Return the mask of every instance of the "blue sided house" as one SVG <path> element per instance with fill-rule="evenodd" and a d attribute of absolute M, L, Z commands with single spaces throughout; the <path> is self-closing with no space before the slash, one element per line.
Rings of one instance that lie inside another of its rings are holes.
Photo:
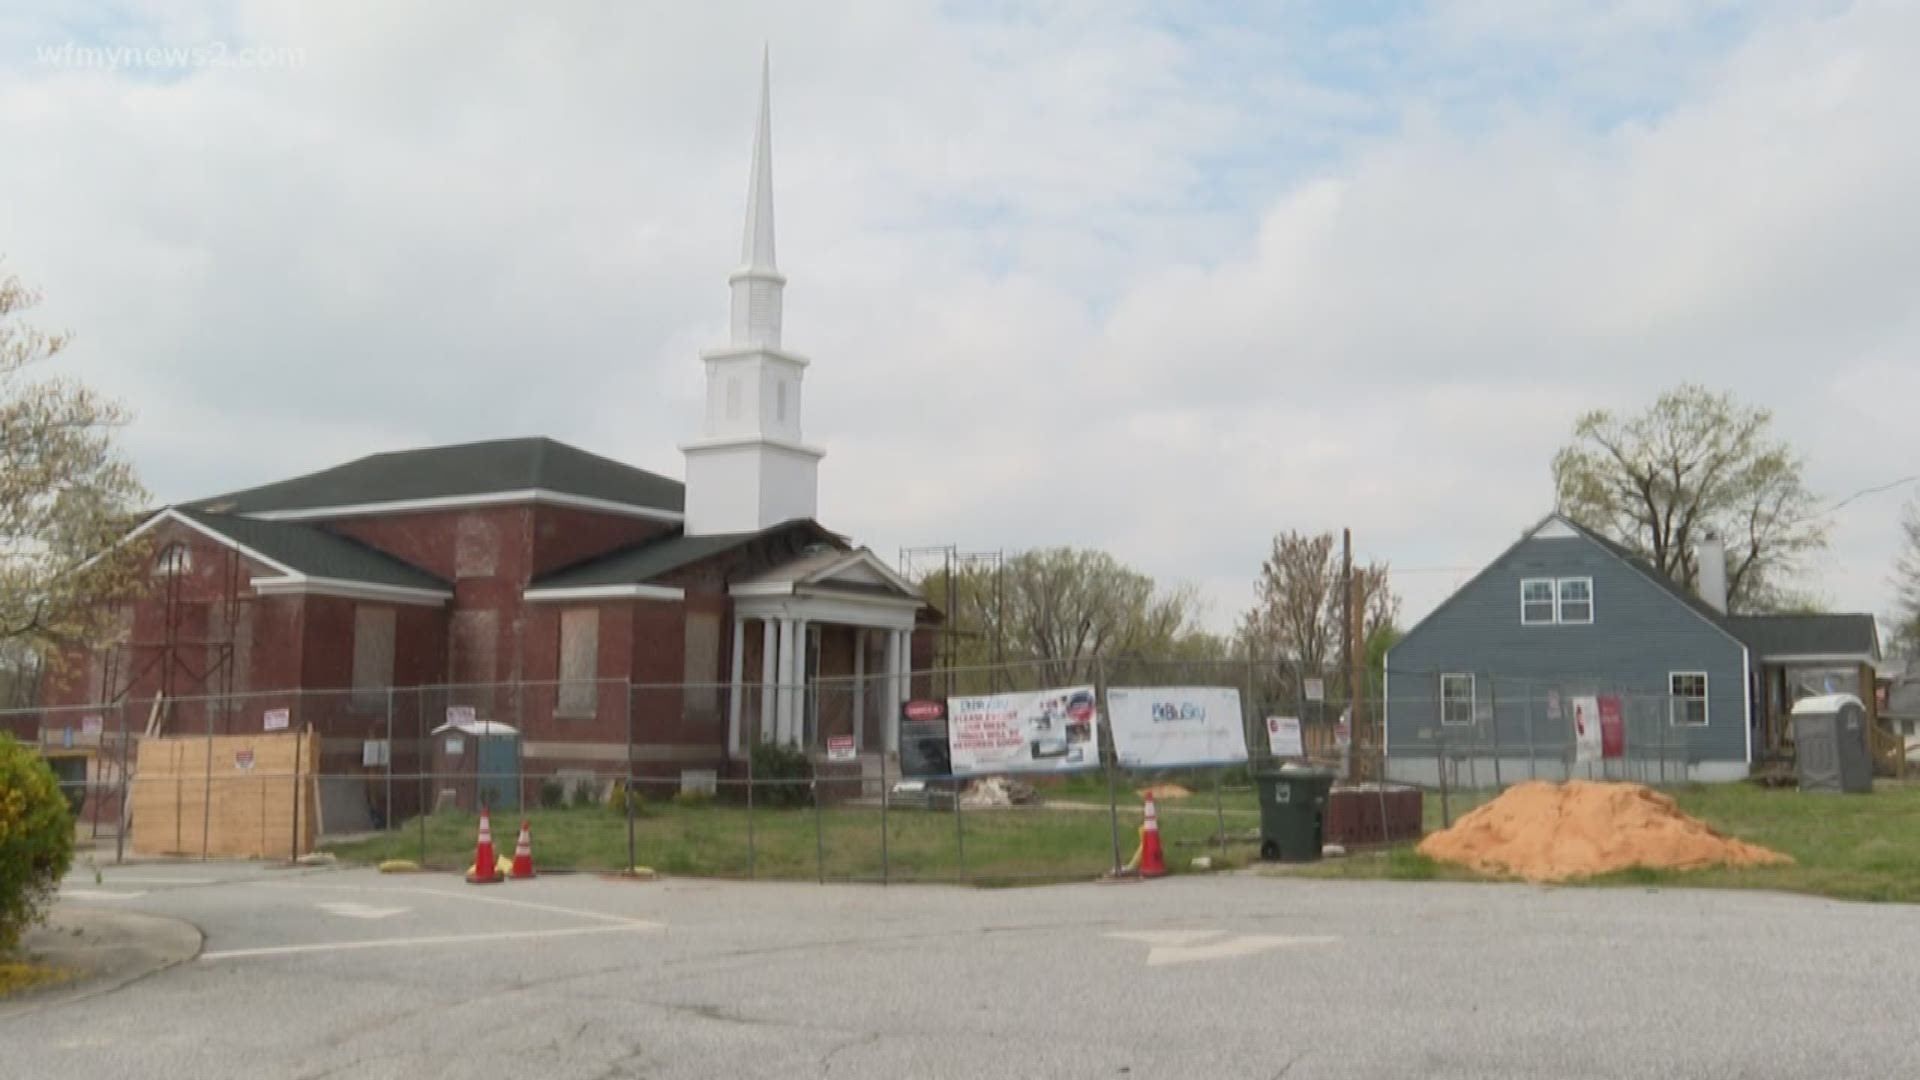
<path fill-rule="evenodd" d="M 1480 783 L 1584 776 L 1666 780 L 1738 780 L 1783 751 L 1790 737 L 1787 721 L 1795 700 L 1818 693 L 1850 692 L 1870 702 L 1880 650 L 1874 617 L 1867 614 L 1748 616 L 1726 614 L 1724 548 L 1710 540 L 1699 547 L 1703 596 L 1677 585 L 1636 554 L 1556 513 L 1543 520 L 1409 631 L 1387 656 L 1385 723 L 1389 776 L 1429 784 L 1445 770 L 1451 781 Z M 1574 714 L 1585 717 L 1598 701 L 1609 722 L 1604 756 L 1580 755 Z"/>

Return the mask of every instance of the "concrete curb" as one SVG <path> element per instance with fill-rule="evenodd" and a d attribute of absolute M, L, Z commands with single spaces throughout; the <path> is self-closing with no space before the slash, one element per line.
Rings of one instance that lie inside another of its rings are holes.
<path fill-rule="evenodd" d="M 30 992 L 0 1003 L 0 1019 L 13 1017 L 110 993 L 199 956 L 205 937 L 197 927 L 177 919 L 89 905 L 57 903 L 45 925 L 29 932 L 22 941 L 22 951 L 41 962 L 82 972 L 76 979 L 44 990 Z"/>

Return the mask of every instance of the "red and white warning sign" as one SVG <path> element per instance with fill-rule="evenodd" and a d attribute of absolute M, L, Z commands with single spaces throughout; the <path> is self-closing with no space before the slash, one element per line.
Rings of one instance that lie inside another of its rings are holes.
<path fill-rule="evenodd" d="M 255 753 L 253 747 L 235 749 L 234 762 L 236 769 L 244 772 L 251 771 L 255 763 Z"/>
<path fill-rule="evenodd" d="M 831 762 L 847 762 L 857 760 L 857 751 L 853 735 L 834 735 L 827 738 L 827 759 Z"/>

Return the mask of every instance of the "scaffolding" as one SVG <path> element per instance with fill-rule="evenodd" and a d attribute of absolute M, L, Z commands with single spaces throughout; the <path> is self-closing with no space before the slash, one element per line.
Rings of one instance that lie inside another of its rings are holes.
<path fill-rule="evenodd" d="M 251 612 L 250 581 L 237 551 L 224 546 L 191 546 L 177 542 L 165 546 L 152 563 L 159 594 L 120 603 L 128 623 L 121 639 L 94 649 L 100 677 L 98 700 L 104 703 L 123 703 L 137 688 L 147 683 L 165 705 L 158 719 L 162 727 L 181 697 L 199 700 L 207 711 L 208 732 L 234 708 L 237 629 Z M 187 596 L 195 558 L 217 557 L 220 561 L 211 578 L 219 583 L 211 599 Z M 135 636 L 142 628 L 134 614 L 135 605 L 159 599 L 160 617 L 156 637 Z"/>
<path fill-rule="evenodd" d="M 952 671 L 959 667 L 959 648 L 963 639 L 983 640 L 987 648 L 986 663 L 997 671 L 1005 660 L 1001 618 L 1005 592 L 1004 573 L 1006 561 L 1005 549 L 968 551 L 951 544 L 901 548 L 898 566 L 904 576 L 923 587 L 938 575 L 938 595 L 926 598 L 938 605 L 946 619 L 935 631 L 934 668 L 945 672 L 940 692 L 943 696 L 952 695 Z M 960 584 L 962 577 L 988 583 L 980 593 L 980 600 L 988 615 L 985 626 L 968 624 L 962 610 Z"/>

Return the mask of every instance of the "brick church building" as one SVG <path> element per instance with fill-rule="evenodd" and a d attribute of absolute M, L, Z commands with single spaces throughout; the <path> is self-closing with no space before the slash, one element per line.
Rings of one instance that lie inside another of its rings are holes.
<path fill-rule="evenodd" d="M 890 751 L 907 672 L 929 658 L 934 610 L 884 561 L 816 522 L 816 471 L 823 452 L 802 441 L 801 386 L 808 361 L 781 346 L 782 277 L 775 265 L 769 111 L 764 73 L 741 264 L 731 275 L 730 342 L 702 354 L 707 376 L 703 430 L 684 445 L 685 483 L 547 439 L 522 438 L 377 454 L 314 473 L 161 509 L 134 530 L 153 552 L 152 589 L 122 610 L 115 643 L 69 659 L 75 676 L 47 684 L 46 705 L 124 702 L 137 732 L 160 694 L 166 734 L 259 731 L 275 711 L 321 735 L 324 767 L 358 765 L 369 740 L 399 748 L 452 718 L 508 723 L 520 733 L 523 774 L 531 779 L 569 769 L 621 770 L 631 724 L 636 768 L 659 776 L 694 767 L 733 771 L 754 739 L 818 748 L 829 735 L 852 736 L 864 756 Z"/>

